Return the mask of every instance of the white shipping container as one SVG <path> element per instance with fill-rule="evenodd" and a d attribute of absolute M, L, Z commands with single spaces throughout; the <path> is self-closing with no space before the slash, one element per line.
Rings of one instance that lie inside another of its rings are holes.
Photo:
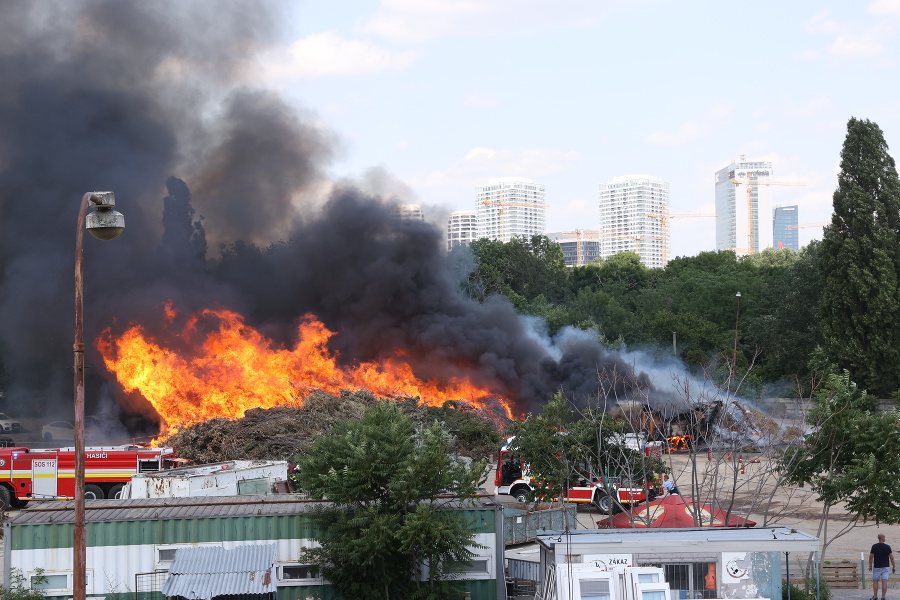
<path fill-rule="evenodd" d="M 122 498 L 154 498 L 253 495 L 274 493 L 275 482 L 286 481 L 288 476 L 288 461 L 258 461 L 238 460 L 204 465 L 192 466 L 134 475 L 123 491 Z"/>

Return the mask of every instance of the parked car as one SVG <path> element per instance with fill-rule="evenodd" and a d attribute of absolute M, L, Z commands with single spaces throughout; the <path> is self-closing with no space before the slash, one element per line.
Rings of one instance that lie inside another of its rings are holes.
<path fill-rule="evenodd" d="M 74 427 L 72 423 L 65 421 L 56 421 L 43 426 L 41 430 L 41 436 L 45 441 L 64 440 L 74 440 Z"/>
<path fill-rule="evenodd" d="M 45 441 L 64 440 L 62 441 L 74 440 L 74 426 L 71 422 L 63 421 L 56 421 L 43 426 L 41 432 L 42 437 Z M 93 436 L 98 436 L 102 434 L 103 422 L 99 417 L 93 416 L 86 416 L 84 420 L 85 435 L 86 439 Z"/>
<path fill-rule="evenodd" d="M 22 431 L 22 425 L 20 421 L 13 419 L 4 413 L 0 413 L 0 429 L 4 432 L 18 432 Z"/>

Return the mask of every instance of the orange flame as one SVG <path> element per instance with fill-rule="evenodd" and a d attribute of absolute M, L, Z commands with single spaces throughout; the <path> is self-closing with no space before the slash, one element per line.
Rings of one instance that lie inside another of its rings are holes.
<path fill-rule="evenodd" d="M 399 351 L 381 364 L 366 362 L 347 368 L 337 365 L 337 355 L 326 347 L 334 333 L 312 315 L 305 315 L 298 326 L 297 341 L 293 349 L 279 348 L 257 330 L 245 324 L 242 315 L 226 310 L 206 310 L 189 318 L 175 339 L 187 349 L 180 353 L 172 347 L 165 347 L 140 325 L 132 325 L 119 337 L 114 337 L 110 329 L 104 330 L 96 343 L 108 369 L 117 379 L 127 393 L 138 392 L 150 402 L 162 419 L 161 434 L 173 433 L 174 428 L 207 420 L 214 417 L 241 418 L 247 409 L 300 403 L 315 388 L 335 395 L 342 390 L 367 390 L 377 397 L 418 397 L 428 405 L 439 405 L 448 400 L 463 400 L 476 407 L 493 411 L 499 408 L 509 419 L 512 415 L 508 402 L 488 389 L 456 377 L 443 381 L 418 379 Z M 166 326 L 174 326 L 176 314 L 169 304 L 164 311 Z M 199 332 L 200 320 L 217 322 L 217 327 L 205 334 Z"/>

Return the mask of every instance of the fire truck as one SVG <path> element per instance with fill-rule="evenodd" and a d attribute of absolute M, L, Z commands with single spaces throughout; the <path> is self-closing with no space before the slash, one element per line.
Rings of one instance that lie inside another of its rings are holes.
<path fill-rule="evenodd" d="M 0 507 L 23 508 L 31 499 L 72 499 L 75 492 L 75 449 L 71 447 L 55 449 L 30 449 L 26 447 L 0 448 Z M 89 499 L 119 498 L 125 484 L 136 474 L 181 466 L 182 460 L 177 458 L 172 448 L 148 448 L 136 446 L 85 447 L 85 497 Z"/>
<path fill-rule="evenodd" d="M 626 485 L 617 478 L 608 476 L 598 476 L 586 472 L 583 477 L 563 495 L 563 501 L 587 504 L 593 504 L 602 514 L 612 514 L 618 511 L 621 507 L 628 508 L 638 503 L 655 498 L 658 493 L 657 489 L 649 483 L 645 486 L 635 485 Z M 497 495 L 510 495 L 520 502 L 526 502 L 530 493 L 534 491 L 533 480 L 528 471 L 528 467 L 519 460 L 510 450 L 514 438 L 509 438 L 504 446 L 500 450 L 495 472 L 495 486 Z"/>

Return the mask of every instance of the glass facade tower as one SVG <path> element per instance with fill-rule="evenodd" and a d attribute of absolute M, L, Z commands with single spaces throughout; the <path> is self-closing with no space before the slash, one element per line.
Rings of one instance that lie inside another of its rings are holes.
<path fill-rule="evenodd" d="M 775 207 L 773 215 L 773 246 L 778 249 L 783 248 L 790 248 L 795 250 L 799 250 L 799 232 L 798 205 L 789 206 Z"/>
<path fill-rule="evenodd" d="M 752 254 L 772 245 L 771 229 L 767 227 L 761 228 L 759 216 L 771 214 L 767 209 L 770 205 L 766 186 L 757 184 L 764 182 L 773 175 L 772 162 L 766 162 L 741 160 L 734 162 L 715 173 L 716 235 L 716 250 L 733 250 L 739 255 Z"/>

